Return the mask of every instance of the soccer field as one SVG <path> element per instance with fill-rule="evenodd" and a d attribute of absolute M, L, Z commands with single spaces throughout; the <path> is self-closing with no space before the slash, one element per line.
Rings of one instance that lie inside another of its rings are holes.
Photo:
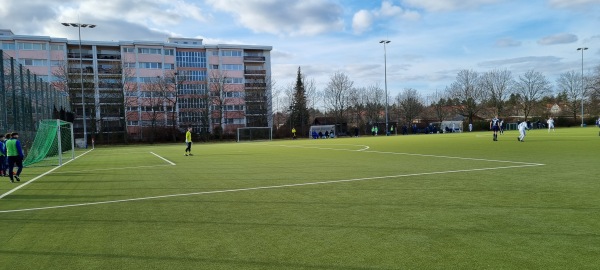
<path fill-rule="evenodd" d="M 144 146 L 102 147 L 78 153 L 79 157 L 62 167 L 43 167 L 25 168 L 20 184 L 12 184 L 4 177 L 0 185 L 0 269 L 597 269 L 600 264 L 600 145 L 599 128 L 557 129 L 555 133 L 539 130 L 529 131 L 524 143 L 517 141 L 517 131 L 506 132 L 494 143 L 490 132 L 429 135 L 274 141 L 267 142 L 194 144 L 192 157 L 184 156 L 184 144 Z"/>

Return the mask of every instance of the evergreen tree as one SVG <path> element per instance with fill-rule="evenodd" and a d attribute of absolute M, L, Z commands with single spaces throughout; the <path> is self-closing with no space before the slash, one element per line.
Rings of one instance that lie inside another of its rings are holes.
<path fill-rule="evenodd" d="M 298 70 L 296 83 L 294 87 L 294 94 L 291 106 L 291 112 L 290 119 L 291 125 L 290 130 L 294 127 L 297 131 L 298 136 L 302 137 L 306 137 L 308 135 L 309 125 L 309 114 L 307 106 L 307 101 L 304 83 L 302 79 L 301 69 L 299 66 Z"/>

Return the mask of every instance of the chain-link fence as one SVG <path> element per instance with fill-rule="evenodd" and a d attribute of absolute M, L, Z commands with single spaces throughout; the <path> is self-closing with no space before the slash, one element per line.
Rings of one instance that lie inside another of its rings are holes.
<path fill-rule="evenodd" d="M 39 75 L 34 74 L 15 59 L 4 52 L 0 50 L 2 57 L 0 64 L 0 102 L 0 133 L 19 132 L 24 143 L 28 145 L 34 139 L 37 128 L 37 123 L 43 119 L 60 119 L 72 122 L 72 116 L 70 103 L 68 94 L 53 87 L 51 83 L 43 81 Z"/>

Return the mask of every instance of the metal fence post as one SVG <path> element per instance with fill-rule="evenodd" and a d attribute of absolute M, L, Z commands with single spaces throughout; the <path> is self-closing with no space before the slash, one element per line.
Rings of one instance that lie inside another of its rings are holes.
<path fill-rule="evenodd" d="M 14 68 L 15 61 L 13 57 L 10 57 L 11 71 L 11 81 L 13 96 L 12 94 L 12 99 L 13 119 L 13 130 L 16 131 L 17 129 L 17 122 L 18 116 L 16 98 L 16 92 L 15 71 L 15 66 Z"/>
<path fill-rule="evenodd" d="M 6 96 L 7 94 L 5 82 L 4 61 L 4 54 L 2 50 L 0 48 L 0 55 L 2 56 L 2 60 L 0 62 L 0 92 L 2 100 L 2 108 L 3 106 L 2 115 L 2 124 L 0 127 L 3 133 L 4 132 L 8 129 L 8 115 L 7 117 L 8 110 L 6 100 L 7 100 Z"/>

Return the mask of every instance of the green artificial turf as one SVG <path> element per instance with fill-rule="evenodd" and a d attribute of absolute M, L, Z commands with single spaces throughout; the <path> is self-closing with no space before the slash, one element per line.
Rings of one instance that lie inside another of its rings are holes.
<path fill-rule="evenodd" d="M 516 131 L 507 131 L 494 143 L 490 132 L 307 140 L 282 140 L 267 142 L 193 144 L 193 156 L 185 157 L 183 144 L 97 148 L 1 199 L 0 208 L 0 269 L 596 269 L 600 263 L 600 139 L 597 128 L 571 128 L 549 133 L 545 130 L 530 130 L 524 143 L 518 143 Z M 0 179 L 0 195 L 53 168 L 25 168 L 21 184 L 10 184 L 6 178 Z M 158 156 L 176 164 L 172 165 Z"/>

